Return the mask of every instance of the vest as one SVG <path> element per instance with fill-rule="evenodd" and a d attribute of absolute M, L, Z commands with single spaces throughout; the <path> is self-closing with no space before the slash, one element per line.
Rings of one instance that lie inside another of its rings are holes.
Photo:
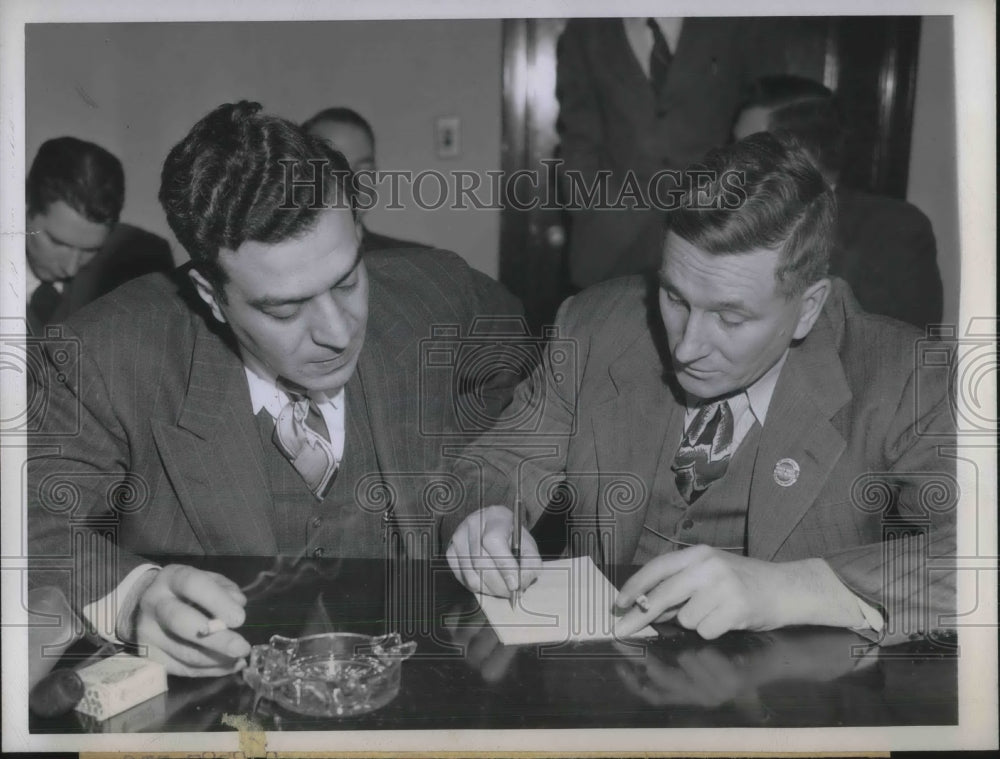
<path fill-rule="evenodd" d="M 737 548 L 733 553 L 746 554 L 746 525 L 750 486 L 760 438 L 760 424 L 755 422 L 731 457 L 726 474 L 714 483 L 691 505 L 679 494 L 671 465 L 681 440 L 666 440 L 659 458 L 645 517 L 644 525 L 632 563 L 641 566 L 659 555 L 691 545 L 704 544 L 722 548 Z M 668 536 L 674 540 L 664 539 L 661 535 Z"/>
<path fill-rule="evenodd" d="M 384 539 L 383 514 L 360 508 L 355 497 L 355 486 L 365 476 L 379 469 L 363 391 L 356 373 L 346 384 L 345 449 L 337 475 L 324 500 L 320 503 L 299 474 L 273 443 L 274 419 L 263 408 L 256 418 L 264 455 L 265 468 L 273 503 L 273 521 L 280 554 L 353 558 L 384 558 L 389 542 Z"/>

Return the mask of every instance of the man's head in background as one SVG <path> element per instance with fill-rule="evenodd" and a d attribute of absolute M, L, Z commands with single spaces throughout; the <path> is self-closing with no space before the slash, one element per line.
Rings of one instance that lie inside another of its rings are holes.
<path fill-rule="evenodd" d="M 758 79 L 752 87 L 748 97 L 741 106 L 734 122 L 733 139 L 740 140 L 759 131 L 787 131 L 812 154 L 829 183 L 836 184 L 841 165 L 845 138 L 845 126 L 833 92 L 819 82 L 803 77 L 791 75 L 773 75 Z"/>
<path fill-rule="evenodd" d="M 71 137 L 61 137 L 44 142 L 31 165 L 26 181 L 27 229 L 26 252 L 32 271 L 42 282 L 68 281 L 99 252 L 120 216 L 124 201 L 124 173 L 120 161 L 108 151 L 95 144 Z"/>
<path fill-rule="evenodd" d="M 711 399 L 737 392 L 750 386 L 778 362 L 792 343 L 809 335 L 829 292 L 827 273 L 835 214 L 834 195 L 807 151 L 788 136 L 760 132 L 723 149 L 712 151 L 696 168 L 712 179 L 691 189 L 671 216 L 660 274 L 660 309 L 666 330 L 675 376 L 684 390 L 698 398 Z"/>
<path fill-rule="evenodd" d="M 259 374 L 284 380 L 305 390 L 336 391 L 352 374 L 364 340 L 368 307 L 367 275 L 361 259 L 353 189 L 346 159 L 328 144 L 289 121 L 262 113 L 260 104 L 244 101 L 220 106 L 197 123 L 168 156 L 163 169 L 159 197 L 172 230 L 193 261 L 191 279 L 216 319 L 231 326 L 244 361 Z M 325 167 L 320 183 L 322 198 L 316 194 L 315 169 Z"/>
<path fill-rule="evenodd" d="M 376 170 L 375 149 L 375 139 L 373 130 L 368 121 L 354 110 L 344 107 L 330 107 L 319 112 L 303 123 L 302 128 L 309 133 L 326 141 L 345 156 L 353 172 Z"/>

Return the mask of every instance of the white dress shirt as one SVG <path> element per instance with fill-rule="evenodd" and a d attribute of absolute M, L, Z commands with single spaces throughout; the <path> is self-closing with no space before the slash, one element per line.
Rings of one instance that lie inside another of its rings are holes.
<path fill-rule="evenodd" d="M 642 17 L 623 18 L 625 33 L 630 46 L 647 78 L 650 76 L 649 66 L 650 58 L 653 48 L 653 33 L 647 24 L 647 18 Z M 684 19 L 679 17 L 654 19 L 663 33 L 672 54 L 676 54 Z"/>
<path fill-rule="evenodd" d="M 35 274 L 29 263 L 26 260 L 25 271 L 25 303 L 29 302 L 36 289 L 43 283 Z M 58 280 L 51 283 L 58 293 L 62 294 L 65 287 L 65 281 Z"/>
<path fill-rule="evenodd" d="M 263 407 L 275 421 L 284 407 L 290 400 L 285 391 L 278 387 L 274 377 L 257 367 L 252 369 L 246 363 L 244 367 L 251 399 L 253 413 L 255 417 Z M 342 388 L 331 396 L 325 393 L 311 393 L 310 398 L 315 402 L 325 421 L 336 460 L 339 465 L 343 457 L 345 444 L 346 392 Z"/>

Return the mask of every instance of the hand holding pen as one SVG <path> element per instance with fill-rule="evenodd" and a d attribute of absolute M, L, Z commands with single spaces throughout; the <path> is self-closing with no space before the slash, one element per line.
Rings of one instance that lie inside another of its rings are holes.
<path fill-rule="evenodd" d="M 512 604 L 517 604 L 516 593 L 530 586 L 537 577 L 542 563 L 537 547 L 525 525 L 523 507 L 513 510 L 505 506 L 493 505 L 480 510 L 468 516 L 455 531 L 447 551 L 448 562 L 457 579 L 473 592 L 483 592 L 495 596 L 512 598 Z M 519 517 L 514 511 L 521 511 Z"/>

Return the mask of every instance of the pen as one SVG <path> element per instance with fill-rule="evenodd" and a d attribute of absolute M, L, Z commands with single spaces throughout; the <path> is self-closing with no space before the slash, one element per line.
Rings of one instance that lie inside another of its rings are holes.
<path fill-rule="evenodd" d="M 511 595 L 510 600 L 512 610 L 516 609 L 521 587 L 521 567 L 520 563 L 521 545 L 521 508 L 520 499 L 515 499 L 513 533 L 511 539 L 511 552 L 514 558 L 517 562 L 517 587 Z"/>

